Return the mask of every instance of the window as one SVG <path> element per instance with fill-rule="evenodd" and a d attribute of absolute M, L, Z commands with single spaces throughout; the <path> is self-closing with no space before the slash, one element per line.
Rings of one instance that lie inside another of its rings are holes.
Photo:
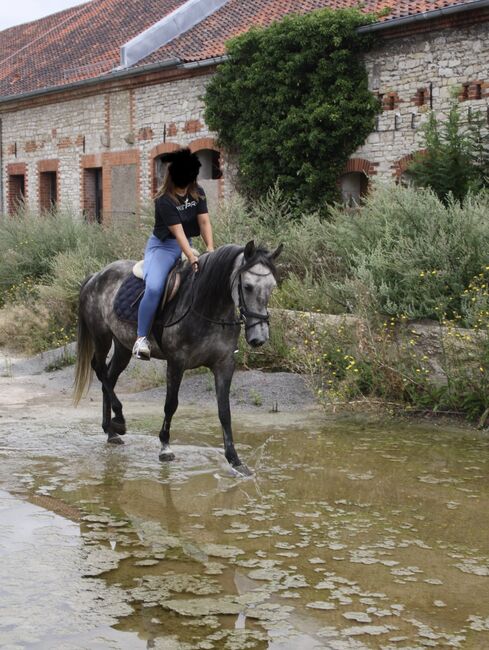
<path fill-rule="evenodd" d="M 10 174 L 8 180 L 9 202 L 9 214 L 14 214 L 23 204 L 25 200 L 25 174 Z"/>
<path fill-rule="evenodd" d="M 102 179 L 102 168 L 89 168 L 84 170 L 84 210 L 86 221 L 102 223 L 103 217 L 103 202 Z"/>
<path fill-rule="evenodd" d="M 57 171 L 48 171 L 46 172 L 40 172 L 39 187 L 40 211 L 51 211 L 55 209 L 58 201 L 57 190 Z"/>
<path fill-rule="evenodd" d="M 351 172 L 342 175 L 339 182 L 342 196 L 342 200 L 345 206 L 353 208 L 359 205 L 363 196 L 368 192 L 368 178 L 364 172 Z"/>
<path fill-rule="evenodd" d="M 203 149 L 196 152 L 202 166 L 199 173 L 199 180 L 216 180 L 222 177 L 222 173 L 220 167 L 220 154 L 218 151 L 209 149 Z"/>

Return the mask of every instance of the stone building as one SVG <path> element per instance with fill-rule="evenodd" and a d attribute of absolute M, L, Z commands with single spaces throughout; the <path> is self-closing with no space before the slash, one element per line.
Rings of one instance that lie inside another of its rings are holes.
<path fill-rule="evenodd" d="M 163 173 L 161 155 L 185 144 L 198 153 L 203 163 L 201 178 L 212 203 L 231 189 L 227 160 L 204 121 L 202 97 L 206 84 L 225 54 L 225 41 L 255 25 L 267 25 L 289 13 L 304 13 L 325 7 L 338 8 L 358 5 L 354 0 L 94 0 L 42 19 L 0 32 L 0 212 L 12 213 L 21 199 L 33 210 L 44 210 L 56 205 L 104 222 L 131 218 L 151 198 Z M 361 5 L 364 12 L 381 12 L 378 22 L 360 29 L 376 31 L 379 45 L 365 57 L 371 89 L 381 97 L 383 108 L 375 130 L 350 160 L 340 181 L 345 200 L 355 200 L 366 190 L 372 177 L 401 178 L 413 153 L 421 147 L 419 128 L 426 110 L 446 111 L 455 88 L 460 101 L 469 108 L 487 108 L 489 88 L 489 0 L 368 0 Z"/>

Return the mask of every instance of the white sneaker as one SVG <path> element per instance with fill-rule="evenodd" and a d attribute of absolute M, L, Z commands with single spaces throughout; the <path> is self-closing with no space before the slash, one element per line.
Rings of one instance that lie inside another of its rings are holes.
<path fill-rule="evenodd" d="M 146 337 L 138 337 L 133 347 L 132 353 L 136 358 L 144 360 L 150 360 L 151 354 L 150 343 Z"/>

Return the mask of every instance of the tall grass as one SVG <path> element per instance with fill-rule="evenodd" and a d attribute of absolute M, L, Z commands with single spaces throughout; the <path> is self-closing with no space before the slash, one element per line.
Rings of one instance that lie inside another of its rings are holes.
<path fill-rule="evenodd" d="M 79 288 L 84 278 L 115 259 L 127 258 L 138 259 L 142 257 L 149 228 L 145 219 L 142 225 L 127 224 L 104 227 L 81 220 L 69 212 L 60 212 L 40 215 L 27 211 L 21 211 L 14 217 L 6 217 L 0 221 L 0 306 L 4 306 L 0 313 L 0 344 L 27 351 L 34 352 L 65 343 L 73 338 L 76 320 L 76 308 Z"/>

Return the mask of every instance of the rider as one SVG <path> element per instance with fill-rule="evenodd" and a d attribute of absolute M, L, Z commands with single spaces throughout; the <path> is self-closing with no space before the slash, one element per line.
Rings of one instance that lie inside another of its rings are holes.
<path fill-rule="evenodd" d="M 138 310 L 138 319 L 137 338 L 133 348 L 133 355 L 140 359 L 150 359 L 151 350 L 148 338 L 154 317 L 163 293 L 169 272 L 183 252 L 192 265 L 194 272 L 198 271 L 198 259 L 191 247 L 191 237 L 201 235 L 209 252 L 214 250 L 212 229 L 204 191 L 197 183 L 197 178 L 201 164 L 197 156 L 186 147 L 177 151 L 164 155 L 161 160 L 169 163 L 163 182 L 155 197 L 155 226 L 146 246 L 144 258 L 144 268 L 145 291 Z"/>

